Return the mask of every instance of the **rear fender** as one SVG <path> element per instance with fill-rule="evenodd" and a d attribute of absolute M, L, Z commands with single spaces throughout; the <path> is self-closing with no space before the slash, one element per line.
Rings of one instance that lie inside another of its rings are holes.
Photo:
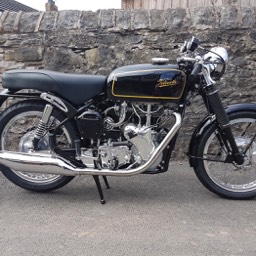
<path fill-rule="evenodd" d="M 15 90 L 4 89 L 0 94 L 0 108 L 1 108 L 8 98 L 13 97 L 13 98 L 17 98 L 29 100 L 38 100 L 42 101 L 43 100 L 53 105 L 57 108 L 61 110 L 68 118 L 71 118 L 75 116 L 77 112 L 76 108 L 68 102 L 52 94 L 45 93 L 19 93 L 19 91 Z"/>
<path fill-rule="evenodd" d="M 0 108 L 1 108 L 5 101 L 10 97 L 12 96 L 9 96 L 15 92 L 12 92 L 7 89 L 3 89 L 0 93 Z"/>
<path fill-rule="evenodd" d="M 188 156 L 192 156 L 195 155 L 196 150 L 197 148 L 198 142 L 201 138 L 205 131 L 212 125 L 215 120 L 215 116 L 213 115 L 209 115 L 204 118 L 198 125 L 195 129 L 192 135 L 189 146 L 188 152 Z M 228 115 L 232 114 L 236 112 L 241 112 L 252 111 L 256 112 L 256 103 L 240 103 L 242 104 L 237 104 L 231 105 L 226 107 L 226 112 Z M 196 159 L 189 157 L 189 162 L 191 167 L 194 167 L 196 163 Z"/>
<path fill-rule="evenodd" d="M 40 95 L 40 93 L 27 93 L 19 92 L 18 90 L 14 90 L 4 89 L 0 92 L 0 107 L 2 107 L 2 106 L 10 97 L 15 98 L 25 99 L 34 100 L 41 100 Z"/>

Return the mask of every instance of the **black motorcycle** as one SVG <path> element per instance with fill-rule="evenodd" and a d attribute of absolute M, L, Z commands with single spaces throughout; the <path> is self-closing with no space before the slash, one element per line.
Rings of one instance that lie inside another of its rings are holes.
<path fill-rule="evenodd" d="M 107 176 L 129 176 L 139 174 L 158 174 L 168 170 L 169 162 L 185 113 L 185 108 L 193 95 L 201 95 L 208 114 L 199 124 L 193 133 L 187 155 L 191 165 L 202 184 L 211 191 L 223 197 L 234 199 L 247 199 L 256 195 L 256 145 L 255 140 L 256 104 L 237 104 L 224 108 L 215 85 L 217 80 L 224 74 L 228 56 L 226 49 L 217 46 L 208 50 L 200 46 L 197 37 L 185 42 L 181 48 L 177 64 L 168 64 L 169 60 L 162 58 L 152 59 L 152 64 L 129 65 L 115 69 L 109 76 L 69 74 L 43 70 L 15 70 L 4 73 L 3 78 L 4 91 L 0 94 L 0 105 L 11 97 L 19 101 L 3 111 L 0 116 L 0 136 L 1 140 L 0 163 L 3 174 L 16 185 L 28 190 L 40 192 L 51 191 L 62 187 L 72 180 L 75 175 L 93 175 L 103 204 L 105 203 L 99 177 L 103 176 L 105 182 L 108 187 Z"/>

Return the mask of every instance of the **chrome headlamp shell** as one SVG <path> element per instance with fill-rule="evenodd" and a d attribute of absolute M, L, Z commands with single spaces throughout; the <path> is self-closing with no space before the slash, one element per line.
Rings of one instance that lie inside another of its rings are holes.
<path fill-rule="evenodd" d="M 220 78 L 223 74 L 225 70 L 225 66 L 228 62 L 228 54 L 226 49 L 222 47 L 214 47 L 206 54 L 205 54 L 203 58 L 205 61 L 209 61 L 209 64 L 208 64 L 210 72 L 211 72 L 211 77 L 215 79 L 216 80 Z"/>

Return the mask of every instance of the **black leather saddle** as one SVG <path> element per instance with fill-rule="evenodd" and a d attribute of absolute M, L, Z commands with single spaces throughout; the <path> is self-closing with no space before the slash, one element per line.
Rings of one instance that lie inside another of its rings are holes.
<path fill-rule="evenodd" d="M 2 80 L 3 87 L 12 90 L 31 89 L 35 89 L 44 92 L 51 92 L 67 100 L 75 105 L 79 105 L 98 95 L 106 89 L 106 83 L 107 77 L 98 75 L 89 75 L 71 74 L 52 71 L 44 70 L 24 70 L 20 69 L 18 70 L 14 70 L 8 71 L 3 74 L 3 82 Z"/>

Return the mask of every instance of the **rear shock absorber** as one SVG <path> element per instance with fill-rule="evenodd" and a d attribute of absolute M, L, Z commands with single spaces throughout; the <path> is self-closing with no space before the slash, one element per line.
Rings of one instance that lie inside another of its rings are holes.
<path fill-rule="evenodd" d="M 44 112 L 43 112 L 41 120 L 40 120 L 34 136 L 33 145 L 34 149 L 36 150 L 40 149 L 38 147 L 38 143 L 42 137 L 46 134 L 47 130 L 49 127 L 49 123 L 51 115 L 53 110 L 53 106 L 49 104 L 48 103 L 45 107 Z"/>

